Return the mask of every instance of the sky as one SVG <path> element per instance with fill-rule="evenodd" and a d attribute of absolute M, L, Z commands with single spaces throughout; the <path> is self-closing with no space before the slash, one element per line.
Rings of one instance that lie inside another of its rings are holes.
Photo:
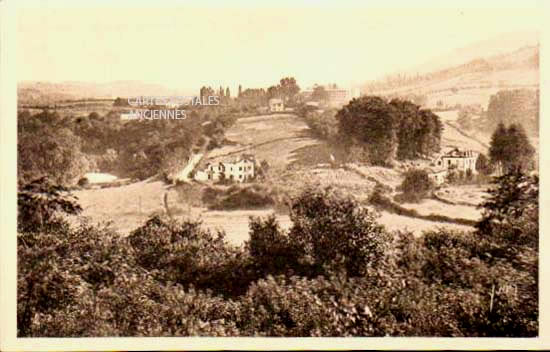
<path fill-rule="evenodd" d="M 123 80 L 135 80 L 159 84 L 176 89 L 195 89 L 203 85 L 228 86 L 233 90 L 241 83 L 244 87 L 267 87 L 287 76 L 295 77 L 301 87 L 333 82 L 346 86 L 379 78 L 387 74 L 416 66 L 470 44 L 507 33 L 536 31 L 541 19 L 537 1 L 500 2 L 501 6 L 483 9 L 464 1 L 469 6 L 457 7 L 428 6 L 428 1 L 417 2 L 421 7 L 406 8 L 407 2 L 372 2 L 378 7 L 366 7 L 362 3 L 351 1 L 322 1 L 315 5 L 308 1 L 267 1 L 258 6 L 246 1 L 224 2 L 136 1 L 131 6 L 125 1 L 107 3 L 100 0 L 92 6 L 61 1 L 24 1 L 17 14 L 17 81 L 72 81 L 105 82 Z"/>

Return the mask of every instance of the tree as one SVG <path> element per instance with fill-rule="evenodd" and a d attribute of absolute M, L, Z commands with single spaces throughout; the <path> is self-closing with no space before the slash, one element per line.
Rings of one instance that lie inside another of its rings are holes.
<path fill-rule="evenodd" d="M 416 131 L 420 129 L 419 106 L 405 100 L 393 99 L 390 103 L 396 110 L 399 122 L 399 129 L 397 132 L 398 143 L 397 158 L 402 160 L 407 159 L 412 159 L 416 157 L 418 153 L 416 143 L 417 133 Z"/>
<path fill-rule="evenodd" d="M 417 202 L 422 199 L 425 198 L 434 187 L 433 183 L 429 177 L 428 173 L 424 170 L 417 169 L 413 169 L 405 172 L 405 177 L 400 187 L 400 188 L 403 193 L 404 200 L 409 201 L 415 201 Z"/>
<path fill-rule="evenodd" d="M 50 113 L 45 113 L 46 118 L 39 123 L 20 120 L 18 126 L 18 180 L 20 184 L 25 183 L 48 174 L 54 181 L 60 184 L 70 184 L 76 181 L 89 167 L 89 162 L 81 150 L 81 139 L 77 136 L 67 127 L 57 125 L 55 116 L 50 118 Z M 34 116 L 29 119 L 40 119 L 42 113 L 38 116 Z"/>
<path fill-rule="evenodd" d="M 539 211 L 539 180 L 538 176 L 529 176 L 525 174 L 520 170 L 516 169 L 496 178 L 494 182 L 496 186 L 488 189 L 489 197 L 479 207 L 483 209 L 482 218 L 476 226 L 479 232 L 483 235 L 497 237 L 515 244 L 527 244 L 536 248 L 538 245 L 539 226 L 538 225 L 539 219 L 538 215 Z"/>
<path fill-rule="evenodd" d="M 494 170 L 493 166 L 490 162 L 488 158 L 482 153 L 480 153 L 476 161 L 476 165 L 475 166 L 477 171 L 483 175 L 490 175 Z"/>
<path fill-rule="evenodd" d="M 225 97 L 228 99 L 232 98 L 231 97 L 230 91 L 229 87 L 226 88 Z"/>
<path fill-rule="evenodd" d="M 535 152 L 534 148 L 531 145 L 523 127 L 519 124 L 511 124 L 508 128 L 507 132 L 509 141 L 509 145 L 507 145 L 508 154 L 508 158 L 506 165 L 508 169 L 530 170 L 532 167 L 532 159 Z"/>
<path fill-rule="evenodd" d="M 238 98 L 240 98 L 242 93 L 242 87 L 239 83 L 238 92 Z"/>
<path fill-rule="evenodd" d="M 532 165 L 532 159 L 535 152 L 528 139 L 521 125 L 513 124 L 506 128 L 503 123 L 499 123 L 492 136 L 490 145 L 489 154 L 492 164 L 497 165 L 500 173 L 506 173 L 513 169 L 529 170 Z"/>
<path fill-rule="evenodd" d="M 279 85 L 281 92 L 281 93 L 284 98 L 286 103 L 288 103 L 293 104 L 295 96 L 299 93 L 300 89 L 300 87 L 298 86 L 294 77 L 285 77 L 280 80 L 280 84 Z"/>
<path fill-rule="evenodd" d="M 398 141 L 397 158 L 402 160 L 407 159 L 413 159 L 419 157 L 424 157 L 440 150 L 440 143 L 443 126 L 438 116 L 428 109 L 422 109 L 417 105 L 407 100 L 393 99 L 389 104 L 395 109 L 397 120 L 397 135 Z"/>
<path fill-rule="evenodd" d="M 369 156 L 369 161 L 374 165 L 388 166 L 394 158 L 397 147 L 397 143 L 396 128 L 397 118 L 395 109 L 381 98 L 372 96 L 366 96 L 358 99 L 354 99 L 340 110 L 337 114 L 339 134 L 347 138 L 351 138 L 353 142 L 357 143 L 362 147 L 366 148 Z"/>
<path fill-rule="evenodd" d="M 310 258 L 314 266 L 321 270 L 326 265 L 346 270 L 349 276 L 363 275 L 369 267 L 376 268 L 383 255 L 388 236 L 383 227 L 376 222 L 373 214 L 366 208 L 359 207 L 356 201 L 339 193 L 331 188 L 326 188 L 320 191 L 311 187 L 305 191 L 292 203 L 290 217 L 293 223 L 289 236 L 293 247 L 301 249 L 305 258 Z"/>
<path fill-rule="evenodd" d="M 280 86 L 278 85 L 276 86 L 271 86 L 267 89 L 267 93 L 268 99 L 275 98 L 283 98 L 283 94 Z"/>

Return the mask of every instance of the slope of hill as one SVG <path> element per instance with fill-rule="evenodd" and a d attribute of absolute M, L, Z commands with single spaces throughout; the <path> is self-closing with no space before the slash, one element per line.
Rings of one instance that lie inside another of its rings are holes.
<path fill-rule="evenodd" d="M 458 104 L 465 105 L 480 105 L 486 109 L 490 96 L 500 90 L 520 88 L 537 89 L 539 84 L 539 45 L 528 45 L 512 51 L 491 56 L 479 57 L 463 64 L 453 66 L 428 73 L 411 75 L 401 74 L 390 76 L 383 80 L 366 83 L 362 87 L 362 93 L 389 96 L 402 96 L 406 97 L 412 95 L 423 96 L 424 106 L 432 108 L 445 108 L 452 107 Z"/>
<path fill-rule="evenodd" d="M 442 70 L 451 67 L 458 66 L 462 64 L 476 59 L 482 57 L 491 57 L 509 53 L 526 46 L 537 46 L 539 42 L 539 35 L 535 32 L 515 32 L 511 33 L 504 33 L 498 36 L 484 40 L 477 41 L 466 46 L 458 48 L 444 55 L 435 58 L 402 73 L 410 75 L 422 74 Z"/>

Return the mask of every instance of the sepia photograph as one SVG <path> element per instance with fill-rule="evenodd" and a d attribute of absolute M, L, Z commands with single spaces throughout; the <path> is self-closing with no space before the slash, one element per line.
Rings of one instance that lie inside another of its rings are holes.
<path fill-rule="evenodd" d="M 354 1 L 284 2 L 115 1 L 81 2 L 29 0 L 19 3 L 15 11 L 16 65 L 12 71 L 16 85 L 15 145 L 16 173 L 16 204 L 9 205 L 16 228 L 1 231 L 17 240 L 14 256 L 17 338 L 148 337 L 388 337 L 539 338 L 539 258 L 540 80 L 541 2 L 504 2 L 506 6 L 460 6 L 427 6 L 428 2 L 370 6 Z"/>

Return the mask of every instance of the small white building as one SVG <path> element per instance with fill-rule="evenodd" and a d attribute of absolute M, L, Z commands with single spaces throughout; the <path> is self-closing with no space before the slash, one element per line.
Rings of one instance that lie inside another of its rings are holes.
<path fill-rule="evenodd" d="M 444 168 L 427 168 L 426 171 L 428 174 L 428 176 L 433 183 L 438 186 L 444 183 L 446 179 L 447 175 L 447 170 Z"/>
<path fill-rule="evenodd" d="M 271 98 L 273 99 L 269 99 L 268 105 L 269 103 L 269 108 L 270 112 L 283 112 L 284 110 L 284 104 L 282 100 L 283 99 L 275 98 Z"/>

